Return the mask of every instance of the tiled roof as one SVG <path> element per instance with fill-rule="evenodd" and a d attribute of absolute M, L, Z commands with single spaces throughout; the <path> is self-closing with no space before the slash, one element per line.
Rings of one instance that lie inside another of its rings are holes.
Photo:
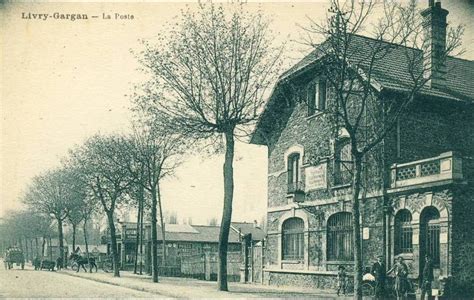
<path fill-rule="evenodd" d="M 412 81 L 410 76 L 409 65 L 410 61 L 407 57 L 421 57 L 422 51 L 418 49 L 405 47 L 400 45 L 390 44 L 394 47 L 386 56 L 378 60 L 373 70 L 374 79 L 381 84 L 383 88 L 397 90 L 403 90 L 409 88 Z M 446 62 L 447 71 L 445 88 L 440 89 L 432 88 L 426 86 L 422 88 L 421 93 L 428 95 L 442 97 L 455 100 L 463 100 L 474 101 L 474 61 L 467 60 L 453 57 L 447 57 Z M 368 37 L 357 35 L 353 35 L 352 39 L 349 46 L 350 52 L 349 58 L 360 65 L 360 62 L 368 62 L 368 55 L 372 53 L 370 49 L 381 42 Z M 287 79 L 302 72 L 313 65 L 316 62 L 323 57 L 325 44 L 323 43 L 317 48 L 280 76 L 280 80 Z M 416 66 L 416 72 L 421 75 L 422 65 Z M 387 45 L 390 43 L 383 42 Z"/>
<path fill-rule="evenodd" d="M 421 60 L 422 50 L 384 42 L 383 43 L 392 47 L 388 54 L 381 59 L 377 61 L 372 73 L 373 82 L 378 84 L 380 89 L 398 91 L 407 90 L 412 84 L 411 73 L 421 74 L 422 70 Z M 446 62 L 446 67 L 447 71 L 446 78 L 445 87 L 441 88 L 431 88 L 426 85 L 419 91 L 422 95 L 438 97 L 456 101 L 465 101 L 474 103 L 474 61 L 452 57 L 447 57 Z M 325 51 L 326 43 L 325 41 L 309 54 L 280 76 L 258 122 L 250 142 L 256 144 L 266 144 L 262 137 L 263 132 L 261 127 L 265 124 L 273 122 L 272 117 L 270 112 L 275 103 L 279 101 L 278 93 L 281 88 L 281 83 L 291 80 L 301 75 L 314 68 L 317 68 L 317 64 L 330 51 Z M 370 49 L 376 47 L 380 41 L 368 37 L 357 35 L 353 35 L 349 48 L 349 63 L 357 66 L 363 69 L 368 63 L 370 53 L 374 53 Z M 415 66 L 415 72 L 410 72 L 410 61 L 409 57 L 419 57 L 420 66 Z"/>
<path fill-rule="evenodd" d="M 165 224 L 166 237 L 166 241 L 179 241 L 202 242 L 206 242 L 217 243 L 219 239 L 220 226 L 195 225 L 179 224 Z M 230 229 L 229 238 L 229 243 L 240 243 L 239 233 Z M 131 222 L 118 222 L 122 225 L 126 225 L 128 229 L 129 228 L 136 228 L 137 223 Z M 157 239 L 162 241 L 161 227 L 158 223 L 157 228 Z M 118 236 L 120 231 L 118 229 L 122 226 L 116 226 Z M 249 223 L 231 223 L 234 224 L 251 224 Z M 145 223 L 145 226 L 150 225 L 150 223 Z"/>
<path fill-rule="evenodd" d="M 187 231 L 185 232 L 173 231 L 175 230 L 169 231 L 167 227 L 173 227 L 174 224 L 165 224 L 166 236 L 166 241 L 178 241 L 201 242 L 207 242 L 216 243 L 219 241 L 219 237 L 220 227 L 218 226 L 192 225 L 191 225 L 195 232 L 191 232 Z M 239 234 L 231 230 L 229 233 L 229 243 L 239 243 Z M 162 240 L 161 227 L 158 227 L 158 240 Z"/>

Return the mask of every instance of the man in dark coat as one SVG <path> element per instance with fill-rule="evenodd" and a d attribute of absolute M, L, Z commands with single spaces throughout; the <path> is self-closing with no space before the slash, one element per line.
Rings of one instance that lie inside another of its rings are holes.
<path fill-rule="evenodd" d="M 425 261 L 423 269 L 423 271 L 420 277 L 421 295 L 421 299 L 424 300 L 426 294 L 426 299 L 430 300 L 431 298 L 432 300 L 432 282 L 434 278 L 433 273 L 433 265 L 429 255 L 425 255 Z"/>
<path fill-rule="evenodd" d="M 384 257 L 381 256 L 377 257 L 377 261 L 372 265 L 371 273 L 374 275 L 375 279 L 375 293 L 376 299 L 384 299 L 385 279 L 386 275 L 386 271 L 385 266 L 383 262 L 383 258 Z"/>
<path fill-rule="evenodd" d="M 63 259 L 60 257 L 59 256 L 56 260 L 56 266 L 57 270 L 61 270 L 63 267 Z"/>

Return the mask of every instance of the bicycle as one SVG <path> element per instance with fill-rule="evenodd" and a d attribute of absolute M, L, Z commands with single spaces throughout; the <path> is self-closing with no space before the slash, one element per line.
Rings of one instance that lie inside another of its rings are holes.
<path fill-rule="evenodd" d="M 114 271 L 113 258 L 110 256 L 109 255 L 102 263 L 102 270 L 107 273 L 112 272 Z M 120 262 L 118 262 L 118 266 L 120 269 Z"/>
<path fill-rule="evenodd" d="M 102 263 L 102 270 L 107 273 L 113 271 L 113 259 L 111 257 L 107 257 Z"/>

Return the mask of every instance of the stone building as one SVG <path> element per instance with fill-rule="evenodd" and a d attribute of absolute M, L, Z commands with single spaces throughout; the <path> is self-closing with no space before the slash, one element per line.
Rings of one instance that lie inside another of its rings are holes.
<path fill-rule="evenodd" d="M 448 13 L 438 2 L 423 11 L 425 31 L 429 44 L 422 50 L 398 46 L 379 62 L 373 86 L 377 101 L 390 101 L 405 91 L 410 79 L 406 54 L 421 55 L 431 80 L 417 94 L 406 113 L 401 116 L 396 125 L 364 161 L 363 188 L 361 195 L 361 226 L 363 265 L 369 268 L 377 256 L 384 255 L 388 268 L 399 255 L 405 258 L 413 281 L 419 277 L 425 253 L 432 257 L 435 267 L 434 289 L 441 289 L 446 282 L 451 282 L 458 290 L 474 286 L 474 260 L 471 256 L 474 250 L 474 100 L 474 61 L 450 57 L 442 61 L 434 54 L 435 48 L 446 44 L 446 17 Z M 280 285 L 295 285 L 322 288 L 336 288 L 337 267 L 344 264 L 350 272 L 353 268 L 353 239 L 351 189 L 351 146 L 344 127 L 334 133 L 327 130 L 332 121 L 326 110 L 332 103 L 326 80 L 318 70 L 321 57 L 317 49 L 280 76 L 250 142 L 268 146 L 268 189 L 267 234 L 264 275 L 264 283 Z M 354 35 L 351 42 L 361 51 L 377 42 L 367 37 Z"/>

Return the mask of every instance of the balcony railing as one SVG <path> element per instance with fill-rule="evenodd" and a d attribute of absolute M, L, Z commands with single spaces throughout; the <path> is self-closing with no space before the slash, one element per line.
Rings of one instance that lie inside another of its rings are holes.
<path fill-rule="evenodd" d="M 298 181 L 296 182 L 292 182 L 288 183 L 288 187 L 287 191 L 290 195 L 291 194 L 299 192 L 303 192 L 304 194 L 304 185 L 302 181 Z"/>
<path fill-rule="evenodd" d="M 287 194 L 291 196 L 293 196 L 293 201 L 298 202 L 302 202 L 304 201 L 305 191 L 304 183 L 302 181 L 298 181 L 296 182 L 289 182 L 287 188 Z"/>
<path fill-rule="evenodd" d="M 396 188 L 440 181 L 462 179 L 462 160 L 460 157 L 456 156 L 454 152 L 446 152 L 436 157 L 400 164 L 394 164 L 391 168 L 391 188 Z"/>

